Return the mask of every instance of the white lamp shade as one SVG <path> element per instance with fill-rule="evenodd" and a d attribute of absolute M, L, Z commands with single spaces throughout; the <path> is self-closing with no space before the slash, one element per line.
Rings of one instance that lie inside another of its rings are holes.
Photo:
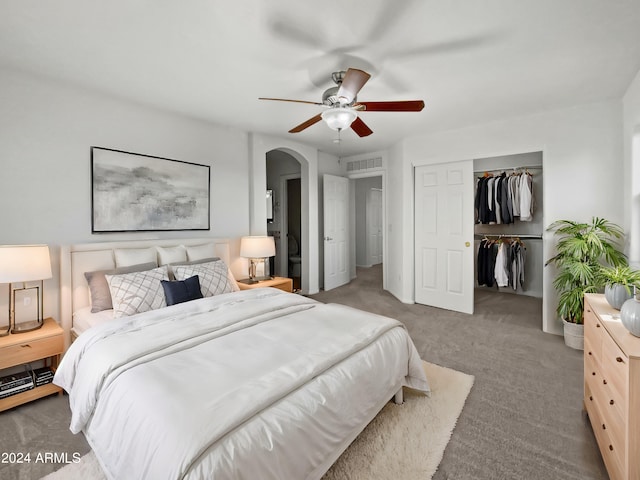
<path fill-rule="evenodd" d="M 0 283 L 10 283 L 25 282 L 48 279 L 52 277 L 51 264 L 48 245 L 5 245 L 0 247 Z"/>
<path fill-rule="evenodd" d="M 321 115 L 322 119 L 326 122 L 329 127 L 334 130 L 342 130 L 349 127 L 357 117 L 357 115 L 355 111 L 349 108 L 336 107 L 324 111 Z"/>
<path fill-rule="evenodd" d="M 246 258 L 265 258 L 275 256 L 275 243 L 273 237 L 269 236 L 250 236 L 241 238 L 240 255 Z"/>

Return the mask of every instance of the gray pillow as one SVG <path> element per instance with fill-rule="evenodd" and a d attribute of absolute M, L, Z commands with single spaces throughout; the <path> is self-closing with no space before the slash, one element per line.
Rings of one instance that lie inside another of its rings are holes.
<path fill-rule="evenodd" d="M 135 265 L 108 270 L 104 270 L 84 273 L 86 279 L 90 290 L 91 302 L 92 307 L 90 312 L 95 313 L 113 308 L 111 293 L 105 275 L 107 274 L 112 275 L 129 273 L 150 270 L 158 267 L 154 262 Z"/>
<path fill-rule="evenodd" d="M 169 270 L 169 280 L 175 280 L 174 267 L 179 266 L 188 265 L 192 265 L 211 262 L 216 261 L 221 259 L 218 257 L 212 257 L 208 258 L 200 259 L 197 260 L 173 262 L 168 264 Z"/>

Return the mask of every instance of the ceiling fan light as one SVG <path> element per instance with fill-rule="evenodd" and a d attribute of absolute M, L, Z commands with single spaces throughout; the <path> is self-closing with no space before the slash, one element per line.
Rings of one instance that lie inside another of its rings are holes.
<path fill-rule="evenodd" d="M 357 117 L 357 113 L 353 110 L 349 108 L 332 108 L 324 111 L 321 115 L 323 119 L 331 129 L 339 131 L 349 127 Z"/>

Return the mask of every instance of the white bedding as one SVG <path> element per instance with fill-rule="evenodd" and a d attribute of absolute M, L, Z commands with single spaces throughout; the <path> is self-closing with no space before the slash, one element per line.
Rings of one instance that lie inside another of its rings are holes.
<path fill-rule="evenodd" d="M 73 314 L 73 330 L 77 336 L 92 327 L 100 324 L 114 320 L 113 310 L 111 309 L 102 311 L 95 313 L 91 313 L 91 305 L 80 309 Z"/>
<path fill-rule="evenodd" d="M 256 289 L 201 299 L 109 322 L 88 330 L 71 345 L 57 371 L 54 382 L 68 391 L 72 413 L 71 431 L 84 432 L 109 478 L 154 479 L 293 479 L 320 478 L 346 446 L 403 384 L 428 393 L 428 385 L 418 353 L 402 325 L 397 321 L 338 305 L 327 305 L 274 289 Z"/>

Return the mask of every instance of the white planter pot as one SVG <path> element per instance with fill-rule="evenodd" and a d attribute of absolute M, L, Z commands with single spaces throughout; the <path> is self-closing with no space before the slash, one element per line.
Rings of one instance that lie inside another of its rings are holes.
<path fill-rule="evenodd" d="M 563 319 L 564 331 L 564 338 L 565 344 L 569 347 L 579 350 L 584 350 L 584 325 L 568 322 Z"/>
<path fill-rule="evenodd" d="M 640 337 L 640 302 L 637 298 L 638 297 L 627 300 L 622 306 L 620 315 L 622 323 L 629 332 L 635 336 Z"/>
<path fill-rule="evenodd" d="M 633 297 L 632 289 L 627 289 L 627 286 L 620 284 L 615 284 L 611 286 L 607 285 L 604 290 L 605 298 L 610 305 L 615 309 L 620 310 L 622 306 L 625 302 Z"/>

